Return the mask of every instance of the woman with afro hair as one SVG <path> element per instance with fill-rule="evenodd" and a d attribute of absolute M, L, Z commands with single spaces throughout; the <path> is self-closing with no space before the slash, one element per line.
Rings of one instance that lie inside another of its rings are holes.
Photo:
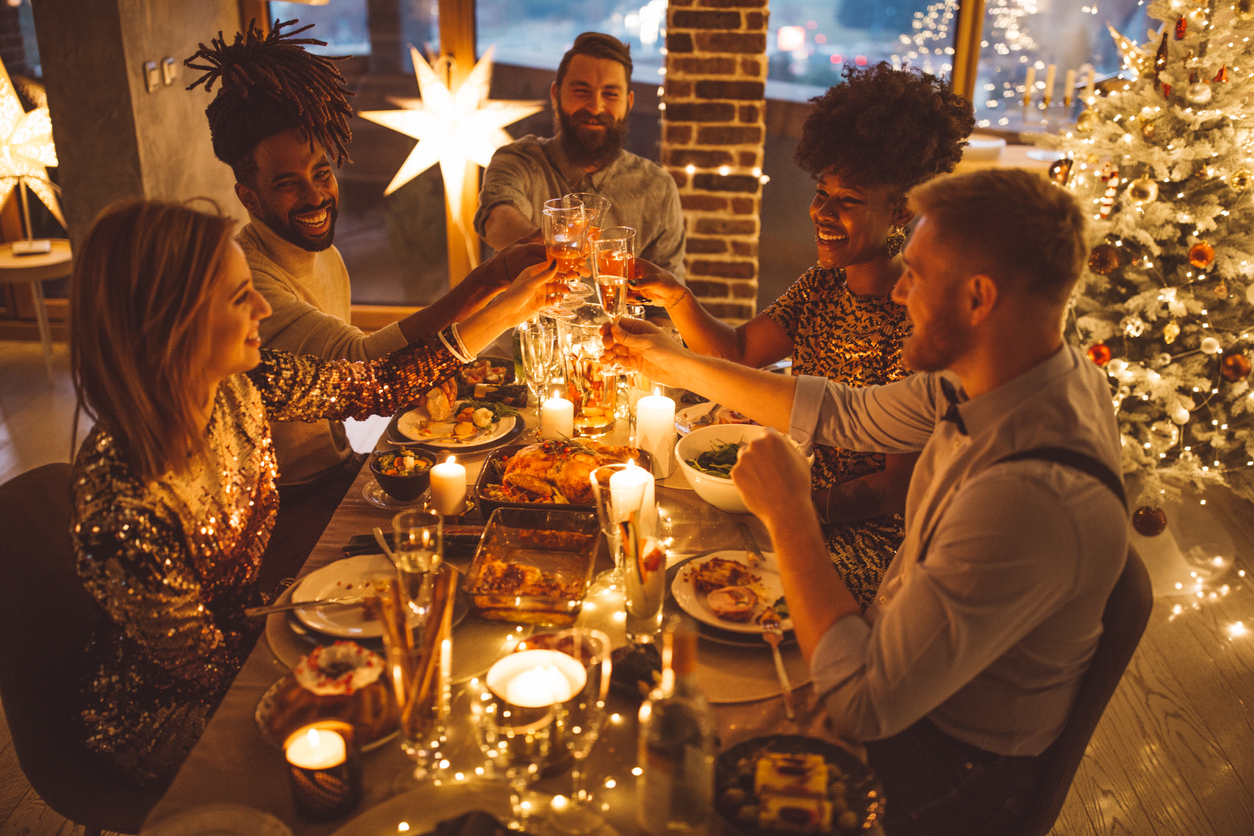
<path fill-rule="evenodd" d="M 904 270 L 900 256 L 911 215 L 904 202 L 907 190 L 955 167 L 974 123 L 972 106 L 934 75 L 881 63 L 867 67 L 845 66 L 844 81 L 813 100 L 794 158 L 817 181 L 809 213 L 814 224 L 818 263 L 795 282 L 774 304 L 736 329 L 707 313 L 689 290 L 668 273 L 640 260 L 635 291 L 655 304 L 663 305 L 691 350 L 758 367 L 792 356 L 794 373 L 821 376 L 856 386 L 883 384 L 908 375 L 902 364 L 902 343 L 911 331 L 905 308 L 890 300 L 892 289 Z M 902 510 L 916 455 L 887 455 L 818 446 L 812 473 L 812 494 L 833 562 L 864 609 L 873 599 L 884 571 L 904 536 Z"/>

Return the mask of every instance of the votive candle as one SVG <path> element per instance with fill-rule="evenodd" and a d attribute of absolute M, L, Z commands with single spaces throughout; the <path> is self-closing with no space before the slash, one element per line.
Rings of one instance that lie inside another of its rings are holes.
<path fill-rule="evenodd" d="M 612 474 L 609 481 L 610 497 L 610 509 L 614 522 L 621 522 L 627 519 L 631 511 L 638 511 L 643 519 L 647 519 L 654 510 L 654 493 L 653 476 L 646 470 L 629 461 L 628 466 Z"/>
<path fill-rule="evenodd" d="M 322 721 L 294 732 L 283 744 L 295 806 L 302 817 L 314 822 L 332 821 L 350 813 L 361 800 L 360 761 L 355 747 L 353 726 L 339 721 Z"/>
<path fill-rule="evenodd" d="M 657 394 L 641 397 L 636 403 L 636 428 L 637 446 L 651 455 L 653 462 L 653 475 L 664 478 L 670 475 L 673 467 L 673 453 L 676 435 L 675 420 L 675 403 L 671 398 Z"/>
<path fill-rule="evenodd" d="M 430 473 L 431 506 L 440 514 L 446 516 L 455 516 L 461 514 L 464 509 L 467 490 L 466 469 L 456 462 L 454 457 L 450 456 L 446 461 L 432 467 Z"/>
<path fill-rule="evenodd" d="M 514 706 L 541 708 L 568 701 L 584 689 L 586 682 L 586 673 L 582 664 L 568 654 L 549 649 L 528 649 L 508 655 L 493 664 L 485 677 L 489 689 L 501 699 Z"/>
<path fill-rule="evenodd" d="M 559 397 L 554 397 L 546 400 L 541 404 L 540 425 L 540 438 L 547 439 L 570 438 L 574 436 L 574 407 L 572 401 Z"/>

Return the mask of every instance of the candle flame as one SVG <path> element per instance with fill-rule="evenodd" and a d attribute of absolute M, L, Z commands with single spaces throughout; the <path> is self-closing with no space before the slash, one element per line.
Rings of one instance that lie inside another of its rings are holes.
<path fill-rule="evenodd" d="M 455 456 L 451 454 L 450 454 L 446 460 L 445 464 L 451 464 L 455 463 Z"/>
<path fill-rule="evenodd" d="M 653 395 L 655 396 L 659 396 L 661 395 L 660 388 L 659 386 L 655 386 L 653 391 Z"/>
<path fill-rule="evenodd" d="M 307 738 L 308 742 L 311 747 L 318 747 L 320 740 L 317 729 L 310 728 L 307 734 Z"/>

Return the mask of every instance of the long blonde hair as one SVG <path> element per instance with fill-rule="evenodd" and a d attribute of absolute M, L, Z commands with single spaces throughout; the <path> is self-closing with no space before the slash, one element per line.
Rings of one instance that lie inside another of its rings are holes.
<path fill-rule="evenodd" d="M 204 451 L 207 441 L 201 429 L 208 385 L 202 370 L 208 346 L 206 310 L 211 288 L 231 240 L 235 221 L 218 213 L 201 212 L 182 204 L 147 201 L 128 201 L 109 206 L 97 218 L 76 255 L 71 283 L 71 370 L 78 406 L 115 438 L 136 477 L 146 481 L 186 467 L 191 458 Z"/>

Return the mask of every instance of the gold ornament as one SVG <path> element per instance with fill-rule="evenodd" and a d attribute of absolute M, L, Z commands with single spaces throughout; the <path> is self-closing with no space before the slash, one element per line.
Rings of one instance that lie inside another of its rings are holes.
<path fill-rule="evenodd" d="M 1094 247 L 1088 259 L 1088 267 L 1094 273 L 1105 276 L 1114 272 L 1120 265 L 1121 261 L 1119 249 L 1111 244 L 1101 244 Z"/>
<path fill-rule="evenodd" d="M 1250 186 L 1252 174 L 1247 168 L 1239 168 L 1231 174 L 1230 185 L 1232 189 L 1238 192 L 1243 192 Z"/>
<path fill-rule="evenodd" d="M 1213 91 L 1209 83 L 1202 81 L 1190 84 L 1186 89 L 1186 97 L 1189 102 L 1196 105 L 1204 105 L 1210 102 L 1213 95 Z"/>
<path fill-rule="evenodd" d="M 1164 341 L 1168 344 L 1173 343 L 1180 333 L 1180 327 L 1176 321 L 1172 318 L 1164 328 Z"/>
<path fill-rule="evenodd" d="M 1066 186 L 1069 180 L 1074 161 L 1070 158 L 1063 158 L 1054 162 L 1049 169 L 1049 178 L 1061 186 Z"/>
<path fill-rule="evenodd" d="M 1205 241 L 1199 241 L 1192 246 L 1188 252 L 1188 259 L 1191 265 L 1199 269 L 1206 269 L 1214 262 L 1215 256 L 1215 252 L 1214 247 Z"/>
<path fill-rule="evenodd" d="M 1128 195 L 1138 206 L 1156 200 L 1159 188 L 1157 182 L 1151 179 L 1147 175 L 1142 175 L 1130 184 L 1128 190 Z"/>
<path fill-rule="evenodd" d="M 1237 18 L 1243 21 L 1248 21 L 1254 18 L 1254 0 L 1237 0 L 1235 7 L 1235 13 Z"/>
<path fill-rule="evenodd" d="M 1142 123 L 1141 130 L 1143 138 L 1149 140 L 1153 138 L 1156 132 L 1156 120 L 1147 120 Z"/>
<path fill-rule="evenodd" d="M 1099 124 L 1100 120 L 1098 114 L 1094 111 L 1087 108 L 1077 116 L 1076 130 L 1081 133 L 1087 133 L 1093 130 Z"/>

